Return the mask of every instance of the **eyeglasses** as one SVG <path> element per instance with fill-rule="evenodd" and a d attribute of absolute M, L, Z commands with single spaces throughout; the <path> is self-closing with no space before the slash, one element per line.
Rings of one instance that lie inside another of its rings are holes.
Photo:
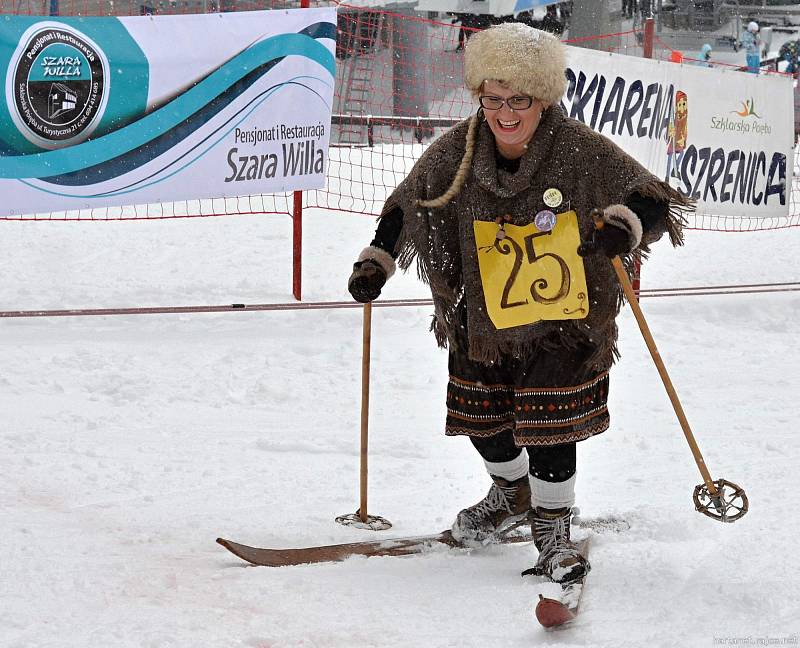
<path fill-rule="evenodd" d="M 487 110 L 500 110 L 505 103 L 511 110 L 518 111 L 526 110 L 532 106 L 533 97 L 521 95 L 503 99 L 502 97 L 490 96 L 480 96 L 479 100 L 480 106 Z"/>

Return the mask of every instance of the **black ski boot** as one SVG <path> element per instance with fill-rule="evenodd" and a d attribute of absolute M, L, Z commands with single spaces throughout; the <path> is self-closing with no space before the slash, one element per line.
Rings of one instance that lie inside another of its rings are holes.
<path fill-rule="evenodd" d="M 533 568 L 525 571 L 523 575 L 530 574 L 544 576 L 557 583 L 563 584 L 583 578 L 590 571 L 590 563 L 578 550 L 577 545 L 570 540 L 570 526 L 572 511 L 570 507 L 558 509 L 546 509 L 538 507 L 531 511 L 530 518 L 534 542 L 539 552 L 537 563 Z"/>

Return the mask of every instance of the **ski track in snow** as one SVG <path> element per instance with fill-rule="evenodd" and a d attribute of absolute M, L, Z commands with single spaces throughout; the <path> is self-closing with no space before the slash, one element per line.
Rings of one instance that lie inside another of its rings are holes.
<path fill-rule="evenodd" d="M 739 482 L 749 494 L 751 512 L 736 524 L 722 525 L 694 512 L 690 494 L 701 479 L 629 309 L 620 316 L 622 359 L 612 372 L 612 430 L 579 446 L 578 503 L 585 517 L 617 515 L 631 522 L 630 531 L 597 535 L 592 544 L 592 570 L 580 617 L 569 629 L 546 633 L 532 615 L 538 594 L 553 587 L 518 576 L 536 557 L 530 545 L 504 546 L 474 552 L 438 550 L 414 558 L 352 559 L 344 563 L 275 569 L 247 567 L 213 542 L 218 535 L 261 546 L 297 546 L 426 533 L 448 528 L 457 510 L 480 499 L 489 485 L 480 461 L 466 440 L 443 437 L 446 356 L 428 332 L 431 307 L 380 308 L 373 311 L 369 510 L 393 521 L 394 528 L 380 534 L 338 526 L 332 518 L 357 509 L 362 314 L 359 309 L 1 320 L 0 453 L 5 476 L 0 487 L 1 554 L 0 643 L 4 648 L 345 647 L 713 646 L 716 639 L 799 637 L 798 564 L 793 558 L 800 525 L 791 500 L 800 487 L 797 469 L 798 328 L 800 293 L 643 299 L 645 313 L 713 477 Z M 285 215 L 241 217 L 117 223 L 3 223 L 0 310 L 291 302 L 291 222 Z M 675 251 L 661 241 L 643 269 L 644 288 L 799 280 L 796 259 L 800 230 L 741 234 L 688 232 L 686 247 Z M 348 300 L 345 284 L 353 261 L 372 236 L 373 218 L 308 210 L 305 217 L 304 300 Z M 430 295 L 411 273 L 392 278 L 383 298 L 418 298 Z"/>

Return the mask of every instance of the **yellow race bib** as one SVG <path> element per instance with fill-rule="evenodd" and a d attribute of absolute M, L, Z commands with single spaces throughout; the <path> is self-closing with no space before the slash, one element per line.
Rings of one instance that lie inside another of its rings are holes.
<path fill-rule="evenodd" d="M 532 223 L 526 226 L 504 225 L 505 238 L 497 239 L 498 225 L 491 221 L 474 221 L 474 230 L 482 285 L 489 317 L 497 329 L 503 329 L 532 323 L 542 320 L 582 319 L 588 315 L 589 306 L 583 259 L 577 254 L 580 238 L 576 212 L 570 211 L 558 215 L 552 231 L 541 231 Z"/>

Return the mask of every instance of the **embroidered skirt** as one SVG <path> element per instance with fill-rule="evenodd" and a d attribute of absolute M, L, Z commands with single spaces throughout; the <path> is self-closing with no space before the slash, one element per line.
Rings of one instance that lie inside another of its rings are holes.
<path fill-rule="evenodd" d="M 607 371 L 597 372 L 581 368 L 595 348 L 587 344 L 574 349 L 563 349 L 553 352 L 538 352 L 526 358 L 504 357 L 501 362 L 487 365 L 469 360 L 465 351 L 450 350 L 449 363 L 450 378 L 447 391 L 446 434 L 488 437 L 510 429 L 518 446 L 545 446 L 580 441 L 604 431 L 610 426 L 607 405 L 609 378 Z"/>

